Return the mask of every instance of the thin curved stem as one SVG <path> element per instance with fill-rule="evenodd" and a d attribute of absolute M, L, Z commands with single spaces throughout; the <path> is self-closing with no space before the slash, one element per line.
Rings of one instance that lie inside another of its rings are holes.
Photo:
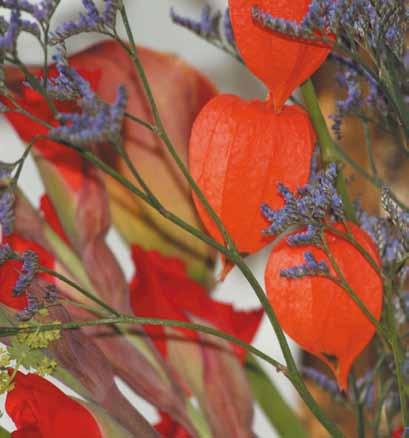
<path fill-rule="evenodd" d="M 339 161 L 339 157 L 335 147 L 322 112 L 315 91 L 311 78 L 300 87 L 305 104 L 318 137 L 321 155 L 322 164 L 326 165 L 330 163 Z M 337 179 L 337 189 L 342 199 L 346 216 L 351 220 L 356 221 L 355 211 L 348 192 L 345 179 L 342 171 L 339 171 Z"/>
<path fill-rule="evenodd" d="M 151 87 L 143 66 L 138 56 L 135 42 L 131 28 L 128 19 L 125 6 L 121 7 L 120 12 L 130 44 L 130 46 L 125 44 L 119 39 L 118 40 L 122 46 L 128 53 L 137 71 L 147 98 L 152 112 L 158 137 L 162 140 L 172 157 L 187 180 L 195 194 L 198 198 L 219 230 L 225 242 L 230 249 L 235 250 L 235 245 L 219 217 L 214 211 L 194 179 L 190 174 L 185 164 L 176 151 L 172 143 L 163 124 Z"/>
<path fill-rule="evenodd" d="M 111 315 L 120 316 L 120 313 L 113 308 L 107 304 L 96 295 L 80 286 L 63 275 L 53 270 L 47 268 L 43 266 L 39 266 L 39 271 L 49 274 L 53 276 L 68 285 L 74 288 L 86 297 L 97 304 Z"/>
<path fill-rule="evenodd" d="M 322 235 L 322 248 L 329 260 L 340 281 L 340 283 L 344 289 L 359 308 L 362 312 L 367 318 L 374 326 L 381 337 L 387 342 L 389 342 L 389 338 L 388 334 L 383 326 L 368 309 L 359 296 L 352 288 L 350 285 L 332 253 L 328 245 L 325 235 Z"/>
<path fill-rule="evenodd" d="M 160 326 L 190 329 L 216 337 L 230 342 L 243 348 L 276 368 L 276 370 L 287 375 L 288 371 L 286 367 L 278 361 L 274 359 L 255 347 L 227 333 L 219 331 L 211 327 L 203 325 L 175 320 L 170 320 L 166 319 L 137 317 L 126 315 L 118 315 L 120 316 L 84 321 L 73 321 L 66 323 L 61 323 L 41 324 L 33 326 L 15 327 L 0 326 L 0 336 L 14 336 L 20 333 L 29 333 L 37 331 L 63 330 L 78 329 L 82 327 L 87 327 L 105 325 L 130 325 L 134 324 Z"/>

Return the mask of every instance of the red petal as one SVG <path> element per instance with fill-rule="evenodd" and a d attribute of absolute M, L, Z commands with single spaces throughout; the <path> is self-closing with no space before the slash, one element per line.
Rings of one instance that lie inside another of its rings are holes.
<path fill-rule="evenodd" d="M 145 251 L 133 245 L 132 254 L 136 269 L 136 274 L 131 285 L 131 305 L 135 314 L 141 316 L 189 321 L 191 316 L 199 318 L 222 330 L 242 339 L 247 342 L 251 342 L 260 322 L 262 315 L 262 310 L 258 310 L 246 312 L 236 311 L 231 305 L 218 302 L 211 298 L 204 287 L 188 277 L 184 264 L 178 259 L 166 257 L 155 251 Z M 165 355 L 166 351 L 165 335 L 162 327 L 148 327 L 148 331 L 153 338 L 160 351 Z M 197 334 L 188 330 L 181 330 L 185 335 L 193 339 L 197 339 Z M 240 355 L 244 354 L 243 350 L 238 348 L 236 350 Z"/>
<path fill-rule="evenodd" d="M 5 409 L 20 431 L 18 436 L 22 438 L 35 438 L 37 435 L 31 435 L 31 431 L 39 431 L 41 438 L 69 438 L 73 437 L 80 438 L 102 438 L 98 424 L 86 408 L 66 395 L 51 383 L 35 374 L 23 374 L 18 372 L 14 382 L 15 386 L 7 395 Z"/>

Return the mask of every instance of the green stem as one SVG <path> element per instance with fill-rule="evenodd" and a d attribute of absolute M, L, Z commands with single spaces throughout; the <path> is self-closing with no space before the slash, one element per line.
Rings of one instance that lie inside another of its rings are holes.
<path fill-rule="evenodd" d="M 141 82 L 151 108 L 155 123 L 158 137 L 162 140 L 181 171 L 191 186 L 194 192 L 220 231 L 227 246 L 227 250 L 222 252 L 228 256 L 231 261 L 237 265 L 247 280 L 254 290 L 270 321 L 277 337 L 287 365 L 290 379 L 302 398 L 313 413 L 334 437 L 339 437 L 343 436 L 341 431 L 324 414 L 310 393 L 304 382 L 302 377 L 298 370 L 287 341 L 276 316 L 261 286 L 238 252 L 232 239 L 218 216 L 213 209 L 189 172 L 185 164 L 176 151 L 164 127 L 148 80 L 142 64 L 137 54 L 136 46 L 128 19 L 125 7 L 121 7 L 121 13 L 122 19 L 131 47 L 127 46 L 120 42 L 128 53 L 132 60 L 140 78 Z"/>
<path fill-rule="evenodd" d="M 350 383 L 352 388 L 355 405 L 356 410 L 357 432 L 357 438 L 365 438 L 365 425 L 364 406 L 362 401 L 360 395 L 355 376 L 353 372 L 351 372 L 350 379 Z"/>
<path fill-rule="evenodd" d="M 120 10 L 121 15 L 130 44 L 130 47 L 126 45 L 120 40 L 119 41 L 128 53 L 137 71 L 147 98 L 153 115 L 157 135 L 163 142 L 174 160 L 186 179 L 189 183 L 193 191 L 206 210 L 213 221 L 218 228 L 223 238 L 229 249 L 235 250 L 235 246 L 231 237 L 228 233 L 222 222 L 211 206 L 194 179 L 190 174 L 185 164 L 178 154 L 164 127 L 153 93 L 143 66 L 137 53 L 137 50 L 133 35 L 124 5 Z"/>
<path fill-rule="evenodd" d="M 70 286 L 74 288 L 86 297 L 97 304 L 102 308 L 112 315 L 118 316 L 121 314 L 113 308 L 107 304 L 96 295 L 88 291 L 71 280 L 63 275 L 53 270 L 51 270 L 43 266 L 38 269 L 42 272 L 47 273 L 51 275 Z"/>
<path fill-rule="evenodd" d="M 288 369 L 287 374 L 296 389 L 311 411 L 329 432 L 335 437 L 343 437 L 342 433 L 335 424 L 326 417 L 308 390 L 297 368 L 289 346 L 275 314 L 259 283 L 238 252 L 233 241 L 227 232 L 224 226 L 193 179 L 184 163 L 177 153 L 163 126 L 155 101 L 142 65 L 137 55 L 134 41 L 124 7 L 121 12 L 132 47 L 130 48 L 120 41 L 131 57 L 139 74 L 154 116 L 156 125 L 155 132 L 163 142 L 186 178 L 191 185 L 193 190 L 208 212 L 218 227 L 227 245 L 227 248 L 165 209 L 153 205 L 157 210 L 163 216 L 194 236 L 207 243 L 224 254 L 237 265 L 254 289 L 270 320 L 280 344 Z M 84 150 L 67 143 L 62 143 L 78 152 L 82 156 L 119 182 L 137 196 L 152 206 L 152 201 L 146 194 L 88 150 Z M 138 322 L 134 317 L 131 321 L 105 319 L 105 323 L 120 323 Z M 173 326 L 180 327 L 195 328 L 179 321 L 175 321 Z M 44 126 L 51 127 L 45 121 L 38 121 Z M 77 328 L 76 323 L 72 323 L 72 328 Z M 234 343 L 233 338 L 224 338 Z M 273 365 L 278 365 L 275 360 Z M 209 334 L 209 328 L 205 328 Z"/>
<path fill-rule="evenodd" d="M 322 113 L 316 93 L 311 79 L 309 79 L 301 86 L 301 90 L 305 104 L 318 138 L 320 147 L 322 163 L 324 166 L 332 162 L 337 162 L 340 158 L 332 139 L 324 117 Z M 356 217 L 353 205 L 349 196 L 345 179 L 342 171 L 340 171 L 337 180 L 337 189 L 343 201 L 345 213 L 347 218 L 356 222 Z"/>
<path fill-rule="evenodd" d="M 396 322 L 393 301 L 393 289 L 391 281 L 385 282 L 386 302 L 386 308 L 388 325 L 391 335 L 391 346 L 394 358 L 396 377 L 399 393 L 401 409 L 402 421 L 404 427 L 409 427 L 409 416 L 407 394 L 407 390 L 402 371 L 402 364 L 404 363 L 405 357 L 399 337 Z"/>
<path fill-rule="evenodd" d="M 380 336 L 387 342 L 389 337 L 388 334 L 383 326 L 374 316 L 368 309 L 356 292 L 352 289 L 338 264 L 328 246 L 325 236 L 323 234 L 322 239 L 322 248 L 324 252 L 328 258 L 332 266 L 338 277 L 340 284 L 359 308 L 369 321 L 373 324 L 377 331 Z"/>
<path fill-rule="evenodd" d="M 239 346 L 275 367 L 279 372 L 288 373 L 287 368 L 278 361 L 272 358 L 255 347 L 233 336 L 210 327 L 198 324 L 175 320 L 152 318 L 137 317 L 126 315 L 120 315 L 115 317 L 111 317 L 85 321 L 73 321 L 61 324 L 60 323 L 40 324 L 35 326 L 19 327 L 0 326 L 0 336 L 13 336 L 19 333 L 29 333 L 37 331 L 64 330 L 71 330 L 83 327 L 88 327 L 104 325 L 127 325 L 134 324 L 172 327 L 189 329 L 208 334 L 228 341 Z"/>

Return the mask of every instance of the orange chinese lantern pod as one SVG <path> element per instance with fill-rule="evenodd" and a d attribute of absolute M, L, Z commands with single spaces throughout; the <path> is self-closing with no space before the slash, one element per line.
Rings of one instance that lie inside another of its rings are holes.
<path fill-rule="evenodd" d="M 246 101 L 234 95 L 221 95 L 212 99 L 202 110 L 194 122 L 189 145 L 189 163 L 191 173 L 213 208 L 219 216 L 241 252 L 246 253 L 253 253 L 267 244 L 270 239 L 261 232 L 268 224 L 260 212 L 261 204 L 265 202 L 275 208 L 281 208 L 284 203 L 277 190 L 277 182 L 283 182 L 293 190 L 306 183 L 309 176 L 311 158 L 316 137 L 307 113 L 299 106 L 285 106 L 281 113 L 273 113 L 266 102 L 258 101 Z M 194 197 L 195 204 L 201 219 L 211 236 L 223 244 L 223 240 L 216 226 L 198 199 Z"/>
<path fill-rule="evenodd" d="M 275 17 L 300 23 L 308 11 L 311 0 L 229 0 L 230 15 L 236 43 L 240 53 L 246 65 L 257 77 L 263 81 L 270 91 L 270 99 L 274 109 L 279 111 L 288 98 L 299 85 L 310 77 L 322 65 L 332 48 L 321 43 L 297 39 L 269 30 L 254 22 L 251 12 L 253 6 L 257 5 L 262 11 L 270 14 Z"/>
<path fill-rule="evenodd" d="M 332 275 L 336 275 L 328 259 L 322 250 L 314 246 L 301 246 L 291 247 L 284 241 L 271 252 L 265 274 L 266 288 L 269 300 L 284 331 L 305 350 L 323 360 L 333 371 L 342 390 L 347 388 L 349 372 L 354 361 L 368 344 L 375 333 L 376 329 L 343 288 L 330 279 L 322 276 L 307 276 L 300 278 L 284 278 L 280 271 L 305 264 L 304 253 L 309 252 L 319 262 L 325 261 Z M 374 317 L 379 320 L 381 315 L 383 299 L 383 288 L 381 279 L 374 269 L 355 247 L 340 236 L 326 232 L 325 236 L 330 250 L 336 262 L 351 287 Z M 380 264 L 376 248 L 368 235 L 354 223 L 349 223 L 349 228 L 357 242 Z M 339 224 L 335 227 L 341 231 L 345 231 L 344 226 Z"/>

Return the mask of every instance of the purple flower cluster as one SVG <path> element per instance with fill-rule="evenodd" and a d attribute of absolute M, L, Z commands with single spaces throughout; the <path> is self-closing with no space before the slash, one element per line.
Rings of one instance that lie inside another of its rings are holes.
<path fill-rule="evenodd" d="M 33 318 L 35 314 L 39 311 L 41 307 L 40 302 L 38 298 L 32 294 L 28 292 L 26 295 L 27 297 L 27 304 L 25 308 L 16 314 L 18 320 L 23 321 L 27 321 Z"/>
<path fill-rule="evenodd" d="M 317 39 L 317 32 L 324 37 L 332 33 L 351 41 L 358 41 L 373 53 L 377 53 L 384 48 L 379 44 L 386 44 L 399 57 L 403 56 L 405 33 L 408 28 L 408 11 L 401 0 L 313 0 L 306 15 L 300 23 L 283 19 L 269 14 L 257 7 L 253 7 L 253 18 L 264 26 L 291 36 L 309 39 Z"/>
<path fill-rule="evenodd" d="M 201 11 L 200 19 L 197 20 L 177 14 L 172 7 L 170 11 L 170 15 L 173 22 L 183 27 L 208 40 L 218 41 L 223 44 L 224 43 L 223 38 L 230 46 L 235 47 L 235 43 L 233 31 L 230 18 L 229 10 L 227 8 L 223 14 L 219 11 L 213 11 L 209 5 L 205 5 Z M 223 33 L 219 30 L 222 26 Z"/>
<path fill-rule="evenodd" d="M 15 194 L 12 190 L 6 189 L 1 193 L 0 198 L 0 219 L 1 231 L 4 236 L 8 236 L 13 232 L 15 213 L 14 215 L 15 198 Z"/>
<path fill-rule="evenodd" d="M 346 97 L 343 99 L 337 99 L 336 104 L 336 113 L 330 116 L 334 123 L 332 129 L 339 140 L 341 137 L 341 127 L 344 117 L 350 115 L 362 116 L 369 110 L 376 110 L 378 115 L 385 116 L 388 111 L 386 99 L 376 80 L 366 72 L 362 68 L 359 64 L 348 58 L 333 53 L 329 56 L 332 61 L 336 62 L 339 67 L 336 76 L 337 81 L 340 88 L 346 91 Z M 367 93 L 363 92 L 364 84 L 367 86 Z"/>
<path fill-rule="evenodd" d="M 5 263 L 13 256 L 13 252 L 9 244 L 4 244 L 0 245 L 0 265 L 4 264 Z"/>
<path fill-rule="evenodd" d="M 400 206 L 396 200 L 393 197 L 389 189 L 384 187 L 382 191 L 382 196 L 381 198 L 382 204 L 389 217 L 399 232 L 401 236 L 402 243 L 407 251 L 409 251 L 409 211 Z"/>
<path fill-rule="evenodd" d="M 371 216 L 357 205 L 356 210 L 357 217 L 360 223 L 361 228 L 367 232 L 370 235 L 377 247 L 384 267 L 388 268 L 394 265 L 400 261 L 406 252 L 405 246 L 401 235 L 399 231 L 395 226 L 390 219 L 376 216 Z"/>
<path fill-rule="evenodd" d="M 308 184 L 300 189 L 294 194 L 280 183 L 278 189 L 284 200 L 285 204 L 283 208 L 276 210 L 271 209 L 268 205 L 264 204 L 261 208 L 263 214 L 270 223 L 272 224 L 263 232 L 268 235 L 277 235 L 285 231 L 294 226 L 307 227 L 305 231 L 291 235 L 288 239 L 289 245 L 304 245 L 316 243 L 320 241 L 320 233 L 324 219 L 333 218 L 340 220 L 344 219 L 343 204 L 336 190 L 336 182 L 338 171 L 336 163 L 331 163 L 327 168 L 313 176 Z"/>
<path fill-rule="evenodd" d="M 102 12 L 99 11 L 93 0 L 81 0 L 85 10 L 85 13 L 81 13 L 78 19 L 74 21 L 69 21 L 62 24 L 56 28 L 51 37 L 50 42 L 52 44 L 56 44 L 63 43 L 68 38 L 82 33 L 91 32 L 110 34 L 115 30 L 117 14 L 122 5 L 122 0 L 104 0 L 104 7 Z"/>
<path fill-rule="evenodd" d="M 279 273 L 282 277 L 294 279 L 297 278 L 302 278 L 308 276 L 329 276 L 329 269 L 328 264 L 324 261 L 319 262 L 315 259 L 314 255 L 310 252 L 306 252 L 304 255 L 305 260 L 304 264 L 286 269 L 284 269 Z"/>
<path fill-rule="evenodd" d="M 50 20 L 56 8 L 60 2 L 60 0 L 42 0 L 38 2 L 33 2 L 26 0 L 0 0 L 0 7 L 13 10 L 27 13 L 34 17 L 39 22 L 45 23 Z"/>
<path fill-rule="evenodd" d="M 51 81 L 49 87 L 51 94 L 58 98 L 67 98 L 80 97 L 77 101 L 81 111 L 73 113 L 60 113 L 58 116 L 61 126 L 51 129 L 49 135 L 52 139 L 56 141 L 69 143 L 79 147 L 108 142 L 115 143 L 121 138 L 121 134 L 123 119 L 127 102 L 127 94 L 125 88 L 121 86 L 118 89 L 118 94 L 114 103 L 110 105 L 102 101 L 93 91 L 89 83 L 76 71 L 69 66 L 63 56 L 57 55 L 57 68 L 59 75 L 56 79 Z"/>
<path fill-rule="evenodd" d="M 13 289 L 13 296 L 19 296 L 23 294 L 30 286 L 34 279 L 38 271 L 39 267 L 39 260 L 38 256 L 35 252 L 30 250 L 26 250 L 22 255 L 22 259 L 23 265 L 20 274 L 16 283 Z"/>
<path fill-rule="evenodd" d="M 342 394 L 338 387 L 336 381 L 332 379 L 325 374 L 312 367 L 302 367 L 302 374 L 306 377 L 312 381 L 318 386 L 333 396 L 338 398 L 342 398 Z"/>

